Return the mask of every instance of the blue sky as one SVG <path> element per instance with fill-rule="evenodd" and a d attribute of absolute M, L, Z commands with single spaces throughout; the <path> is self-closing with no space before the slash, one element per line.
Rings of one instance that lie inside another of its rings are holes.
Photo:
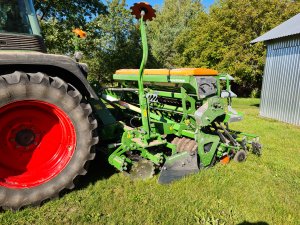
<path fill-rule="evenodd" d="M 145 2 L 147 2 L 153 6 L 158 4 L 162 4 L 163 2 L 163 0 L 145 0 Z M 213 4 L 214 0 L 202 0 L 202 4 L 207 8 L 212 4 Z M 133 4 L 144 0 L 128 0 L 126 1 L 129 7 L 133 5 Z"/>

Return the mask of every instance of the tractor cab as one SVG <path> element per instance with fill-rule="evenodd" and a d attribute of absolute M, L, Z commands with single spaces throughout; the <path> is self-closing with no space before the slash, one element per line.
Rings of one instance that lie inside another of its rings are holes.
<path fill-rule="evenodd" d="M 32 0 L 0 0 L 0 50 L 26 50 L 44 52 L 45 48 L 41 34 L 40 26 L 34 9 Z"/>

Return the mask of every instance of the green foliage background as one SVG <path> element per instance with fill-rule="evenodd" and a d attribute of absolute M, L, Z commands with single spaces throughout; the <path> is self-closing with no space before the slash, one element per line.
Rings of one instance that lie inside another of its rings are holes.
<path fill-rule="evenodd" d="M 147 68 L 203 67 L 215 69 L 232 74 L 236 79 L 235 91 L 241 96 L 259 96 L 261 87 L 266 50 L 263 42 L 251 46 L 249 42 L 300 12 L 300 0 L 218 0 L 208 10 L 204 9 L 200 0 L 165 0 L 163 6 L 157 7 L 157 18 L 152 22 L 148 23 L 150 50 L 150 60 Z M 50 53 L 73 55 L 74 47 L 72 29 L 76 27 L 82 28 L 88 32 L 88 38 L 82 42 L 80 47 L 85 55 L 84 61 L 88 63 L 90 68 L 90 80 L 103 83 L 111 82 L 112 74 L 116 69 L 125 68 L 138 68 L 141 56 L 141 50 L 139 32 L 137 22 L 130 13 L 130 9 L 126 4 L 125 0 L 112 0 L 104 3 L 97 0 L 72 1 L 36 0 L 36 6 L 40 17 L 46 43 Z"/>

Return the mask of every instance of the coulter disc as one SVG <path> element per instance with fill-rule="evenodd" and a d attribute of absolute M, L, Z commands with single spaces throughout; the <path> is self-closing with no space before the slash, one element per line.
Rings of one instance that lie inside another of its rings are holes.
<path fill-rule="evenodd" d="M 141 180 L 146 180 L 152 178 L 155 173 L 155 169 L 154 164 L 150 161 L 146 159 L 141 159 L 133 163 L 132 167 L 128 174 L 131 179 L 134 180 L 140 179 Z"/>

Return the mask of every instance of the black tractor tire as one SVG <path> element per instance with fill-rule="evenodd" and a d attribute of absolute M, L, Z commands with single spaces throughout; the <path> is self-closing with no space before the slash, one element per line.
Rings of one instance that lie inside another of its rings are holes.
<path fill-rule="evenodd" d="M 28 73 L 17 71 L 13 73 L 0 76 L 0 116 L 12 117 L 16 112 L 11 111 L 10 116 L 5 110 L 10 105 L 15 106 L 20 112 L 27 111 L 22 109 L 22 104 L 35 104 L 44 103 L 58 109 L 66 117 L 66 121 L 71 121 L 73 134 L 75 134 L 73 139 L 74 143 L 72 153 L 68 159 L 62 158 L 67 161 L 63 168 L 59 169 L 59 160 L 57 161 L 58 165 L 49 168 L 55 170 L 55 175 L 48 176 L 47 180 L 34 182 L 35 176 L 33 174 L 29 183 L 21 183 L 15 186 L 5 183 L 7 170 L 1 174 L 0 181 L 0 206 L 4 209 L 18 210 L 25 206 L 31 205 L 36 206 L 47 200 L 58 197 L 60 192 L 65 189 L 74 189 L 74 179 L 87 173 L 87 163 L 95 158 L 95 146 L 98 142 L 98 138 L 96 130 L 97 126 L 97 122 L 92 115 L 92 108 L 78 90 L 58 77 L 51 77 L 42 73 Z M 19 137 L 18 148 L 20 143 L 24 145 L 24 149 L 31 148 L 31 142 L 26 143 L 26 138 L 23 134 L 27 132 L 28 137 L 35 138 L 29 131 L 25 129 L 18 133 L 22 138 Z M 10 128 L 1 129 L 5 126 L 0 124 L 0 136 L 6 136 L 5 130 Z M 1 168 L 5 162 L 0 160 L 0 172 L 6 169 Z M 1 142 L 0 152 L 1 157 L 1 151 L 5 151 L 5 147 Z M 37 160 L 36 170 L 41 166 Z M 67 147 L 60 153 L 65 157 L 63 151 L 67 151 Z M 26 120 L 26 116 L 22 116 L 22 120 Z M 1 115 L 3 110 L 6 115 Z M 45 139 L 40 139 L 41 144 Z M 35 110 L 32 107 L 29 111 Z M 44 156 L 51 158 L 53 156 Z M 45 112 L 37 112 L 42 114 Z"/>

